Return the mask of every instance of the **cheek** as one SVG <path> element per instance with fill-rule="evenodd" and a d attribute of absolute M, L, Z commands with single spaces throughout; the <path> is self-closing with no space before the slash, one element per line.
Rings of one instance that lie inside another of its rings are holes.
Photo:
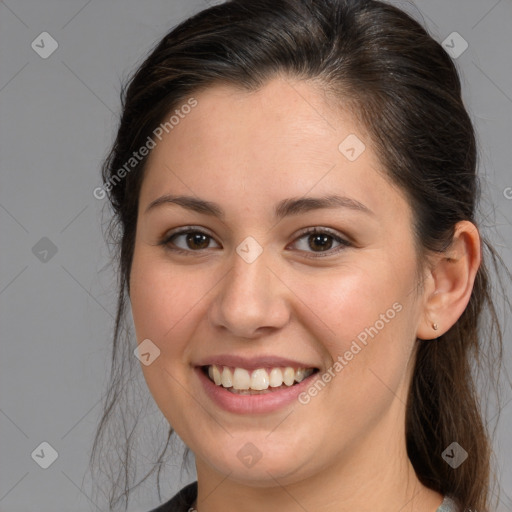
<path fill-rule="evenodd" d="M 195 305 L 197 307 L 204 289 L 200 288 L 180 270 L 179 272 L 161 258 L 147 255 L 141 249 L 140 253 L 135 253 L 132 267 L 130 296 L 133 318 L 138 340 L 149 338 L 155 341 L 164 352 L 176 345 L 169 340 L 182 338 L 176 337 L 175 333 L 187 325 L 186 319 L 188 315 L 193 314 Z"/>
<path fill-rule="evenodd" d="M 196 323 L 193 319 L 201 306 L 200 297 L 207 288 L 198 288 L 182 271 L 178 271 L 161 258 L 142 249 L 134 253 L 130 286 L 130 298 L 134 325 L 138 343 L 148 338 L 159 347 L 160 355 L 149 365 L 140 365 L 149 390 L 158 406 L 171 425 L 185 433 L 190 425 L 183 426 L 182 410 L 188 406 L 187 420 L 192 422 L 201 420 L 196 411 L 190 409 L 190 396 L 184 392 L 184 385 L 188 377 L 187 350 L 188 342 L 192 336 Z"/>
<path fill-rule="evenodd" d="M 330 353 L 342 353 L 349 348 L 352 341 L 358 338 L 363 344 L 366 338 L 371 339 L 371 334 L 376 334 L 375 327 L 380 335 L 392 330 L 392 325 L 400 322 L 398 309 L 404 309 L 404 282 L 408 280 L 405 269 L 400 280 L 390 277 L 396 274 L 388 265 L 376 263 L 362 266 L 351 265 L 338 270 L 305 278 L 297 274 L 292 281 L 299 284 L 294 288 L 300 295 L 302 305 L 301 320 L 309 319 L 309 328 L 315 331 Z"/>
<path fill-rule="evenodd" d="M 414 343 L 414 334 L 412 318 L 414 314 L 413 294 L 409 292 L 414 273 L 409 267 L 403 269 L 398 280 L 398 270 L 390 263 L 376 263 L 359 267 L 351 266 L 323 278 L 295 279 L 297 283 L 302 282 L 299 289 L 303 304 L 299 313 L 303 326 L 314 334 L 331 363 L 327 365 L 331 375 L 327 377 L 332 401 L 336 403 L 334 410 L 341 412 L 358 411 L 362 414 L 372 414 L 391 401 L 403 380 Z M 361 399 L 369 406 L 366 410 L 361 409 Z"/>

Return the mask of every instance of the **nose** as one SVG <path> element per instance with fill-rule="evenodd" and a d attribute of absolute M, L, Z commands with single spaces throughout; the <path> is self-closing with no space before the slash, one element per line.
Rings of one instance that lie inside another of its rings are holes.
<path fill-rule="evenodd" d="M 279 277 L 279 273 L 272 266 L 266 257 L 264 252 L 254 262 L 248 263 L 235 252 L 233 256 L 233 265 L 230 271 L 226 274 L 217 287 L 217 294 L 211 302 L 208 314 L 209 320 L 215 328 L 227 331 L 234 337 L 238 338 L 253 339 L 284 327 L 290 320 L 289 302 L 287 298 L 288 289 Z"/>

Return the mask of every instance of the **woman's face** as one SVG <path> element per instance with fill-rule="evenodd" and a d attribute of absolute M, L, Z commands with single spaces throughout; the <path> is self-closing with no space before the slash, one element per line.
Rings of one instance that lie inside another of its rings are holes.
<path fill-rule="evenodd" d="M 371 461 L 388 460 L 389 452 L 405 454 L 404 411 L 422 305 L 417 293 L 417 261 L 414 247 L 411 210 L 404 196 L 384 178 L 368 137 L 349 113 L 330 104 L 313 84 L 276 78 L 253 94 L 219 85 L 195 95 L 196 107 L 180 109 L 180 119 L 152 151 L 141 190 L 131 280 L 131 303 L 138 344 L 146 340 L 143 352 L 150 353 L 142 367 L 147 384 L 163 414 L 195 455 L 198 473 L 211 472 L 259 487 L 290 483 L 329 471 L 343 471 Z M 222 385 L 215 385 L 200 368 L 216 364 Z M 233 393 L 229 388 L 235 378 L 237 387 L 265 388 L 270 383 L 269 391 Z M 289 379 L 302 377 L 286 367 L 316 372 L 291 387 Z M 164 195 L 189 197 L 179 203 L 164 200 L 149 206 Z M 320 202 L 331 195 L 339 197 L 323 208 Z"/>

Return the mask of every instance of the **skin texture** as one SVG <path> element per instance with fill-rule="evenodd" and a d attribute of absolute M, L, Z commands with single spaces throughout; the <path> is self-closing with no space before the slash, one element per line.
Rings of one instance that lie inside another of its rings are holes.
<path fill-rule="evenodd" d="M 322 511 L 403 511 L 435 512 L 443 497 L 419 483 L 406 454 L 404 422 L 406 398 L 417 344 L 441 335 L 455 323 L 468 303 L 480 257 L 480 238 L 472 223 L 459 223 L 453 245 L 447 254 L 434 256 L 419 276 L 412 227 L 412 211 L 404 195 L 386 179 L 368 137 L 350 113 L 327 101 L 315 84 L 278 77 L 253 94 L 220 84 L 195 95 L 198 105 L 157 144 L 150 157 L 140 195 L 136 241 L 130 281 L 130 298 L 138 344 L 147 337 L 160 348 L 160 356 L 149 366 L 141 365 L 150 391 L 165 417 L 195 454 L 199 486 L 197 509 L 201 512 L 237 510 Z M 356 336 L 375 323 L 397 302 L 402 308 L 306 406 L 297 402 L 271 414 L 243 415 L 223 411 L 206 396 L 193 367 L 203 357 L 229 353 L 247 357 L 273 355 L 305 361 L 324 372 L 349 349 Z M 274 205 L 284 198 L 319 197 L 334 193 L 349 197 L 367 205 L 372 214 L 345 208 L 319 209 L 277 220 L 273 216 Z M 168 203 L 145 212 L 151 201 L 168 193 L 193 196 L 219 204 L 226 211 L 223 220 Z M 174 229 L 188 225 L 212 237 L 187 244 L 186 234 L 174 239 L 174 246 L 189 252 L 183 256 L 159 244 Z M 329 228 L 351 244 L 343 247 L 333 238 L 328 256 L 301 228 Z M 338 149 L 339 143 L 354 133 L 367 145 L 365 151 L 352 163 Z M 263 247 L 263 253 L 250 265 L 236 253 L 237 246 L 250 235 Z M 242 464 L 236 454 L 248 442 L 254 443 L 263 457 L 250 469 Z"/>

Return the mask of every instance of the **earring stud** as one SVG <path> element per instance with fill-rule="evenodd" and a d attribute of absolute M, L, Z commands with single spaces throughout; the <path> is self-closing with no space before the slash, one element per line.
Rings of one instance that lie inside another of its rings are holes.
<path fill-rule="evenodd" d="M 434 330 L 438 330 L 438 324 L 436 323 L 435 322 L 432 326 Z"/>

